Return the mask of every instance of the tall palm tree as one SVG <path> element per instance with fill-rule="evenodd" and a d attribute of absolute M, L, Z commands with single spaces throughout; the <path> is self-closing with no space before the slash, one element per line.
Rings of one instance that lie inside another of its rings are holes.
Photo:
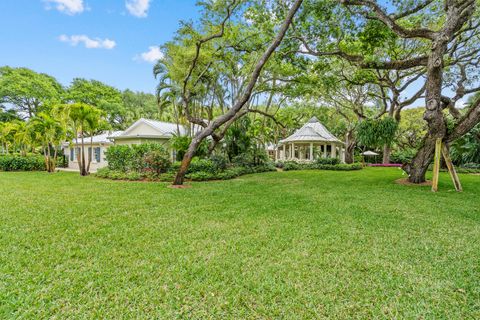
<path fill-rule="evenodd" d="M 42 112 L 28 122 L 28 130 L 33 134 L 31 134 L 41 147 L 45 160 L 46 170 L 49 172 L 54 172 L 56 166 L 58 151 L 58 147 L 65 137 L 65 129 L 59 121 L 48 114 Z M 53 156 L 51 155 L 53 150 Z"/>
<path fill-rule="evenodd" d="M 72 127 L 74 132 L 76 144 L 78 147 L 78 140 L 80 137 L 81 145 L 80 152 L 77 152 L 77 159 L 79 166 L 80 171 L 80 175 L 85 176 L 89 174 L 89 162 L 88 165 L 85 156 L 85 143 L 84 139 L 86 134 L 94 132 L 96 129 L 97 117 L 100 118 L 101 112 L 100 110 L 90 105 L 83 103 L 74 103 L 69 106 L 68 111 L 69 117 L 72 123 Z M 90 128 L 94 128 L 93 130 L 89 130 Z"/>
<path fill-rule="evenodd" d="M 90 165 L 92 160 L 93 146 L 93 136 L 98 133 L 97 132 L 99 129 L 105 126 L 105 122 L 102 121 L 102 115 L 103 117 L 102 111 L 96 108 L 92 108 L 89 113 L 85 119 L 86 127 L 86 131 L 90 136 L 90 149 L 89 147 L 90 152 L 88 152 L 88 160 L 86 169 L 87 173 L 87 175 L 90 171 Z"/>

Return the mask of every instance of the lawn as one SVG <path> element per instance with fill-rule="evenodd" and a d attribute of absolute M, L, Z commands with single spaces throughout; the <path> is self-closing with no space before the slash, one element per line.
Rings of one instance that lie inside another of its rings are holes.
<path fill-rule="evenodd" d="M 427 187 L 408 187 L 392 182 L 402 176 L 397 168 L 371 168 L 353 172 L 314 171 L 276 172 L 244 176 L 230 181 L 195 183 L 188 189 L 169 189 L 166 184 L 101 180 L 94 177 L 83 178 L 72 173 L 0 173 L 0 318 L 136 318 L 295 319 L 328 318 L 469 319 L 480 318 L 480 176 L 460 175 L 465 191 L 456 194 L 447 175 L 442 173 L 439 193 L 432 194 Z"/>

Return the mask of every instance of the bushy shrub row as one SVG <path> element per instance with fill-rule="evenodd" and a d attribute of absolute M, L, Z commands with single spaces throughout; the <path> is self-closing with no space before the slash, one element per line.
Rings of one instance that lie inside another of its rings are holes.
<path fill-rule="evenodd" d="M 97 170 L 96 175 L 97 177 L 115 180 L 119 180 L 142 181 L 172 181 L 174 176 L 173 173 L 167 172 L 169 173 L 163 173 L 159 174 L 152 172 L 144 171 L 146 172 L 137 172 L 133 171 L 123 172 L 122 171 L 109 169 L 110 168 L 106 167 Z"/>
<path fill-rule="evenodd" d="M 467 163 L 463 165 L 462 164 L 462 168 L 469 169 L 479 169 L 480 171 L 480 163 Z"/>
<path fill-rule="evenodd" d="M 345 164 L 339 164 L 341 163 L 334 164 L 330 164 L 308 163 L 298 163 L 294 161 L 287 161 L 279 164 L 277 161 L 277 167 L 283 168 L 284 171 L 301 170 L 331 170 L 344 171 L 359 170 L 363 168 L 361 163 Z"/>
<path fill-rule="evenodd" d="M 122 173 L 133 172 L 141 173 L 148 172 L 152 172 L 158 175 L 165 172 L 170 168 L 171 164 L 168 153 L 162 145 L 157 143 L 143 143 L 145 144 L 131 145 L 117 145 L 109 147 L 106 153 L 106 158 L 108 162 L 108 168 L 113 171 L 124 172 Z"/>
<path fill-rule="evenodd" d="M 276 171 L 275 166 L 271 163 L 266 164 L 248 167 L 241 167 L 237 166 L 235 167 L 231 167 L 222 171 L 214 172 L 200 171 L 194 172 L 187 174 L 186 178 L 195 181 L 221 180 L 226 180 L 235 178 L 246 174 L 266 172 L 272 171 Z"/>
<path fill-rule="evenodd" d="M 245 174 L 272 171 L 276 170 L 274 164 L 270 162 L 254 166 L 240 166 L 228 163 L 226 159 L 218 155 L 213 156 L 209 159 L 202 159 L 194 158 L 191 163 L 187 172 L 186 178 L 194 181 L 223 180 L 232 179 Z M 181 164 L 180 162 L 174 162 L 169 168 L 168 172 L 160 172 L 153 170 L 144 170 L 138 171 L 130 170 L 126 170 L 129 166 L 120 167 L 124 170 L 117 169 L 118 167 L 110 167 L 110 162 L 108 168 L 102 168 L 97 171 L 97 176 L 103 178 L 107 178 L 115 180 L 148 181 L 172 181 Z"/>
<path fill-rule="evenodd" d="M 42 171 L 46 170 L 45 165 L 45 161 L 43 156 L 37 155 L 22 156 L 18 155 L 2 155 L 0 158 L 0 171 Z"/>

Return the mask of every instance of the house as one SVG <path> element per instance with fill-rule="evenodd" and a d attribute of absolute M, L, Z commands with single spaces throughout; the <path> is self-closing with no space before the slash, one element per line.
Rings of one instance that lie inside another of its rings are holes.
<path fill-rule="evenodd" d="M 106 161 L 105 152 L 110 145 L 113 145 L 113 142 L 108 138 L 118 135 L 122 133 L 122 131 L 110 131 L 91 137 L 84 137 L 84 150 L 86 157 L 86 161 L 88 161 L 88 155 L 90 154 L 92 160 L 90 166 L 91 171 L 95 171 L 100 168 L 107 166 L 108 163 Z M 78 145 L 76 139 L 71 143 L 65 143 L 61 146 L 63 146 L 64 155 L 68 158 L 68 168 L 71 169 L 79 170 L 79 166 L 77 156 L 80 151 L 81 147 L 81 139 L 78 139 Z"/>
<path fill-rule="evenodd" d="M 91 171 L 95 171 L 99 168 L 105 167 L 109 164 L 106 160 L 105 153 L 109 146 L 113 145 L 126 144 L 130 145 L 151 142 L 163 144 L 170 153 L 172 161 L 176 159 L 176 152 L 170 146 L 170 139 L 175 135 L 187 135 L 190 129 L 182 125 L 154 120 L 141 118 L 124 131 L 106 132 L 92 137 L 93 141 L 93 149 L 90 145 L 90 137 L 85 137 L 84 141 L 85 155 L 92 154 Z M 64 153 L 68 158 L 68 168 L 72 169 L 79 170 L 77 158 L 77 153 L 80 152 L 81 143 L 79 138 L 78 145 L 75 140 L 70 143 L 63 143 Z"/>
<path fill-rule="evenodd" d="M 287 161 L 312 162 L 319 157 L 328 158 L 326 157 L 339 158 L 343 164 L 345 161 L 345 154 L 344 143 L 337 138 L 331 133 L 327 129 L 316 117 L 312 117 L 307 123 L 290 136 L 280 141 L 276 148 L 276 152 L 275 156 L 276 160 Z"/>

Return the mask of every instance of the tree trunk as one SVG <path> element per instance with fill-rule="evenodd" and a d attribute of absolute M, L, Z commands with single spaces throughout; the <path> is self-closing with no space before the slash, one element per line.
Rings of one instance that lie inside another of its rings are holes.
<path fill-rule="evenodd" d="M 356 144 L 356 142 L 353 138 L 353 130 L 349 130 L 347 133 L 345 141 L 345 163 L 350 164 L 354 163 L 354 152 Z"/>
<path fill-rule="evenodd" d="M 245 92 L 241 95 L 239 97 L 232 107 L 224 114 L 216 119 L 194 136 L 190 145 L 182 161 L 182 163 L 173 183 L 175 185 L 183 185 L 185 174 L 198 147 L 205 138 L 211 135 L 220 127 L 235 116 L 245 105 L 250 99 L 254 88 L 257 82 L 263 68 L 273 53 L 281 43 L 286 33 L 292 22 L 293 18 L 304 0 L 296 0 L 290 9 L 276 36 L 257 62 L 251 74 L 251 77 L 246 87 Z"/>
<path fill-rule="evenodd" d="M 86 171 L 88 175 L 90 172 L 90 167 L 92 159 L 93 147 L 93 131 L 91 134 L 90 145 L 90 149 L 88 153 L 88 163 Z"/>
<path fill-rule="evenodd" d="M 84 143 L 83 128 L 81 131 L 81 159 L 80 172 L 81 176 L 86 176 L 87 174 L 85 160 L 85 151 L 84 147 L 85 147 Z"/>
<path fill-rule="evenodd" d="M 46 171 L 49 172 L 50 172 L 49 165 L 50 167 L 50 163 L 48 157 L 47 150 L 46 152 L 46 147 L 43 147 L 44 161 L 45 161 Z"/>
<path fill-rule="evenodd" d="M 443 56 L 446 50 L 448 38 L 440 34 L 432 45 L 432 51 L 429 57 L 427 67 L 426 94 L 426 110 L 424 114 L 424 119 L 427 123 L 428 129 L 423 145 L 418 151 L 410 164 L 405 167 L 405 169 L 409 175 L 409 181 L 413 183 L 421 183 L 425 181 L 425 174 L 432 160 L 435 147 L 435 142 L 438 138 L 443 139 L 446 134 L 446 125 L 441 106 L 441 95 L 443 79 Z"/>
<path fill-rule="evenodd" d="M 383 148 L 383 164 L 390 164 L 391 147 L 389 145 L 385 144 Z"/>

